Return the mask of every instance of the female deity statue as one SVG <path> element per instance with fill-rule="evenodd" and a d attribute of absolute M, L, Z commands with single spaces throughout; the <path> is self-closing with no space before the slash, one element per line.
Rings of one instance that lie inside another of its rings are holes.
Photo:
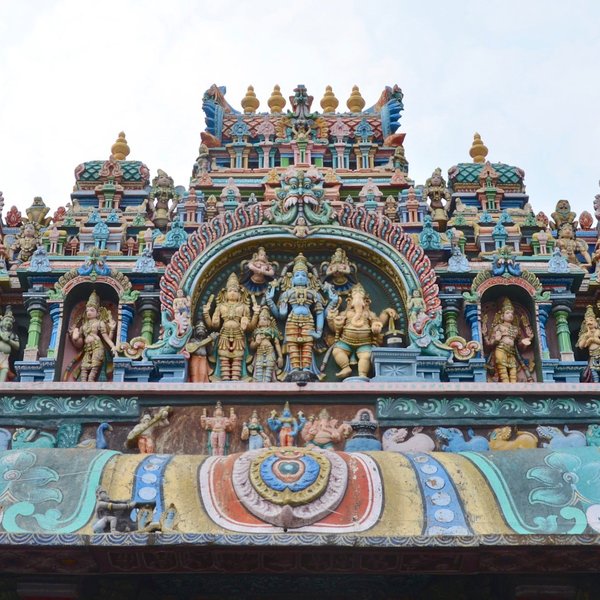
<path fill-rule="evenodd" d="M 279 445 L 282 447 L 287 447 L 294 446 L 296 438 L 306 423 L 306 420 L 302 412 L 298 412 L 298 418 L 293 417 L 290 409 L 289 402 L 286 403 L 280 416 L 274 409 L 267 420 L 268 426 L 274 433 L 278 433 Z"/>
<path fill-rule="evenodd" d="M 581 381 L 586 382 L 592 382 L 596 383 L 600 382 L 600 325 L 595 315 L 593 307 L 591 305 L 587 307 L 577 343 L 577 347 L 583 349 L 587 349 L 589 353 L 588 365 L 582 374 Z"/>
<path fill-rule="evenodd" d="M 77 381 L 96 381 L 104 365 L 108 367 L 109 359 L 106 354 L 106 346 L 110 349 L 114 356 L 118 356 L 118 349 L 113 339 L 117 324 L 108 309 L 100 306 L 100 300 L 98 295 L 94 290 L 88 299 L 83 317 L 77 321 L 75 326 L 68 330 L 69 336 L 74 346 L 83 352 L 68 366 L 66 373 L 67 377 L 73 371 L 78 362 L 80 368 Z"/>
<path fill-rule="evenodd" d="M 370 370 L 372 348 L 381 344 L 381 331 L 390 319 L 396 319 L 398 315 L 394 309 L 386 307 L 378 317 L 370 308 L 370 301 L 369 297 L 361 284 L 357 284 L 351 290 L 347 302 L 346 309 L 340 313 L 337 308 L 329 310 L 327 317 L 327 323 L 335 334 L 335 341 L 332 352 L 335 361 L 341 370 L 335 375 L 339 378 L 345 378 L 352 374 L 352 363 L 358 361 L 358 376 L 367 378 Z"/>
<path fill-rule="evenodd" d="M 250 293 L 261 294 L 266 290 L 270 282 L 274 280 L 276 275 L 275 270 L 277 263 L 270 262 L 264 247 L 259 247 L 252 257 L 249 261 L 243 261 L 241 265 L 243 274 L 242 275 L 241 282 Z"/>
<path fill-rule="evenodd" d="M 248 441 L 248 450 L 255 450 L 260 449 L 271 444 L 269 438 L 264 431 L 264 429 L 259 420 L 259 418 L 256 410 L 253 410 L 250 420 L 244 423 L 241 434 L 241 439 L 244 441 Z"/>
<path fill-rule="evenodd" d="M 287 353 L 287 362 L 285 367 L 286 373 L 303 372 L 314 378 L 318 377 L 320 373 L 314 358 L 314 342 L 322 337 L 323 329 L 327 308 L 324 300 L 318 288 L 318 282 L 314 274 L 309 273 L 309 264 L 301 252 L 294 260 L 291 274 L 285 272 L 290 265 L 285 268 L 279 283 L 283 289 L 276 306 L 274 300 L 276 286 L 271 286 L 266 295 L 267 304 L 275 317 L 285 321 L 285 336 L 284 341 Z M 329 285 L 328 292 L 330 302 L 328 306 L 337 303 L 338 297 Z"/>
<path fill-rule="evenodd" d="M 0 382 L 6 382 L 10 369 L 9 359 L 11 354 L 18 351 L 20 346 L 19 338 L 14 331 L 15 318 L 14 318 L 11 307 L 7 306 L 3 315 L 0 319 Z"/>
<path fill-rule="evenodd" d="M 247 376 L 245 359 L 248 351 L 246 340 L 246 333 L 251 331 L 255 328 L 258 317 L 258 306 L 254 305 L 254 315 L 251 314 L 249 293 L 240 286 L 237 275 L 233 272 L 227 280 L 226 287 L 219 292 L 216 303 L 216 307 L 211 317 L 210 310 L 214 300 L 214 295 L 210 296 L 203 310 L 204 319 L 209 329 L 218 330 L 219 336 L 216 346 L 217 362 L 214 374 L 216 378 L 226 381 L 239 380 Z"/>
<path fill-rule="evenodd" d="M 217 403 L 212 417 L 208 417 L 206 408 L 203 408 L 203 412 L 201 416 L 201 428 L 209 432 L 208 449 L 212 456 L 224 456 L 227 451 L 228 443 L 227 434 L 233 431 L 237 422 L 237 417 L 233 408 L 231 408 L 229 417 L 225 417 L 221 402 Z"/>
<path fill-rule="evenodd" d="M 277 369 L 283 368 L 283 359 L 279 332 L 276 326 L 274 318 L 270 314 L 269 309 L 265 306 L 260 310 L 257 326 L 253 333 L 253 337 L 250 343 L 250 350 L 254 352 L 253 367 L 253 377 L 254 381 L 265 382 L 277 381 Z"/>
<path fill-rule="evenodd" d="M 488 370 L 493 373 L 493 381 L 516 383 L 519 370 L 524 371 L 529 382 L 533 380 L 533 368 L 528 366 L 521 356 L 518 346 L 526 348 L 530 346 L 533 339 L 533 330 L 527 317 L 524 313 L 517 316 L 514 306 L 509 298 L 505 297 L 501 302 L 500 308 L 495 315 L 488 336 L 487 319 L 484 318 L 482 330 L 487 345 L 493 349 L 488 359 Z"/>
<path fill-rule="evenodd" d="M 213 332 L 207 335 L 207 329 L 205 323 L 199 322 L 194 326 L 192 335 L 185 347 L 186 351 L 190 354 L 189 369 L 189 381 L 199 383 L 209 383 L 209 366 L 208 362 L 209 346 L 218 336 L 218 332 Z"/>

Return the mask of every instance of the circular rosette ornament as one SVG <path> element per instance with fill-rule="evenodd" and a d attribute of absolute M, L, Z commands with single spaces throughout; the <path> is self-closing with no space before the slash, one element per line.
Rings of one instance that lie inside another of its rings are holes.
<path fill-rule="evenodd" d="M 233 486 L 243 506 L 250 512 L 261 520 L 286 529 L 306 526 L 325 518 L 339 505 L 345 494 L 348 478 L 348 467 L 342 457 L 334 452 L 316 449 L 292 448 L 263 449 L 245 453 L 236 459 L 233 469 Z"/>

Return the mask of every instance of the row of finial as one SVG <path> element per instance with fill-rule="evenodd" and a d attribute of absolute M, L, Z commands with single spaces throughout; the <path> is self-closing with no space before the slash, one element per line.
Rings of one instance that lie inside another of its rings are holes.
<path fill-rule="evenodd" d="M 272 114 L 281 113 L 286 105 L 286 101 L 282 93 L 279 85 L 275 85 L 272 93 L 267 102 Z M 366 103 L 361 94 L 358 86 L 354 85 L 351 93 L 346 103 L 349 111 L 353 113 L 360 113 L 364 108 Z M 321 107 L 325 113 L 334 113 L 339 105 L 339 101 L 336 97 L 331 86 L 328 85 L 320 102 Z M 242 107 L 245 113 L 255 113 L 260 105 L 260 102 L 256 96 L 253 85 L 249 85 L 245 96 L 241 102 Z"/>
<path fill-rule="evenodd" d="M 120 132 L 116 141 L 111 148 L 111 157 L 115 160 L 125 160 L 130 153 L 130 149 L 125 136 L 125 132 Z M 475 163 L 484 163 L 488 153 L 488 149 L 484 144 L 479 133 L 475 133 L 473 142 L 469 153 Z M 333 93 L 328 85 L 326 92 L 321 104 L 325 112 L 334 112 L 338 102 Z M 273 113 L 282 111 L 274 111 L 271 104 L 272 96 L 268 103 Z M 329 91 L 335 102 L 330 99 L 326 101 Z M 282 98 L 283 104 L 279 105 L 282 109 L 286 101 Z M 279 91 L 279 86 L 275 85 L 276 90 Z M 350 99 L 347 104 L 350 108 Z M 364 100 L 361 99 L 364 107 Z M 360 112 L 358 111 L 352 110 L 352 112 Z"/>

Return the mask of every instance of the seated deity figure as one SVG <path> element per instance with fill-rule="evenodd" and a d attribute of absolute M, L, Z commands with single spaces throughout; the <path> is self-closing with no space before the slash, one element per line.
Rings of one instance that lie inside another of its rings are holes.
<path fill-rule="evenodd" d="M 204 319 L 208 327 L 219 332 L 219 336 L 216 346 L 217 363 L 214 372 L 214 377 L 225 381 L 241 380 L 247 376 L 246 367 L 246 359 L 248 351 L 246 339 L 246 333 L 251 331 L 255 328 L 258 317 L 258 306 L 254 306 L 254 315 L 251 314 L 250 301 L 248 292 L 240 286 L 237 275 L 233 272 L 227 280 L 226 287 L 219 292 L 216 303 L 216 308 L 211 316 L 210 311 L 215 296 L 210 296 L 203 310 Z"/>
<path fill-rule="evenodd" d="M 348 291 L 356 282 L 355 274 L 357 269 L 355 264 L 349 261 L 347 254 L 343 248 L 337 248 L 329 261 L 321 264 L 321 270 L 324 274 L 325 281 L 333 285 L 337 293 L 343 293 Z"/>
<path fill-rule="evenodd" d="M 250 260 L 242 262 L 242 273 L 241 282 L 250 293 L 260 294 L 266 290 L 270 282 L 274 280 L 276 275 L 275 271 L 276 263 L 272 263 L 269 259 L 264 247 L 259 247 Z"/>
<path fill-rule="evenodd" d="M 118 348 L 113 340 L 114 335 L 117 325 L 108 309 L 100 306 L 100 298 L 94 290 L 87 301 L 84 314 L 68 332 L 70 338 L 75 348 L 80 349 L 81 353 L 69 366 L 65 375 L 69 377 L 79 363 L 79 375 L 75 378 L 79 381 L 96 381 L 103 367 L 107 367 L 109 362 L 106 352 L 107 346 L 114 356 L 118 356 Z"/>
<path fill-rule="evenodd" d="M 593 307 L 591 305 L 587 307 L 582 325 L 580 331 L 577 343 L 578 348 L 588 350 L 589 355 L 588 366 L 584 371 L 581 378 L 582 382 L 592 382 L 596 383 L 600 382 L 600 325 L 598 320 L 595 315 Z"/>
<path fill-rule="evenodd" d="M 592 259 L 589 253 L 587 244 L 583 241 L 575 238 L 575 229 L 571 223 L 563 223 L 559 229 L 558 238 L 556 242 L 556 247 L 558 247 L 569 263 L 581 266 L 588 266 L 592 264 Z M 583 258 L 585 263 L 581 264 L 577 256 L 578 252 Z"/>
<path fill-rule="evenodd" d="M 352 362 L 358 362 L 358 377 L 367 378 L 370 370 L 372 349 L 381 343 L 381 334 L 384 326 L 388 323 L 389 319 L 396 319 L 398 315 L 394 309 L 386 308 L 379 316 L 370 309 L 370 299 L 366 292 L 361 284 L 357 284 L 351 289 L 345 310 L 341 312 L 336 308 L 329 310 L 327 317 L 327 323 L 335 334 L 335 340 L 332 355 L 340 370 L 336 375 L 339 379 L 352 375 Z"/>
<path fill-rule="evenodd" d="M 253 377 L 254 381 L 265 382 L 277 381 L 277 369 L 283 368 L 283 359 L 279 332 L 276 326 L 275 320 L 270 313 L 269 309 L 265 306 L 260 310 L 257 326 L 253 333 L 252 339 L 250 343 L 250 349 L 254 354 L 252 365 Z"/>
<path fill-rule="evenodd" d="M 482 324 L 482 332 L 486 343 L 492 350 L 488 359 L 487 366 L 492 375 L 491 380 L 506 383 L 516 383 L 519 371 L 524 371 L 528 381 L 533 381 L 533 375 L 532 370 L 522 357 L 519 351 L 519 347 L 528 348 L 533 340 L 533 330 L 526 314 L 517 314 L 513 303 L 506 297 L 501 300 L 499 309 L 494 316 L 491 327 L 488 332 L 487 321 L 484 317 Z"/>
<path fill-rule="evenodd" d="M 287 362 L 285 368 L 286 373 L 304 372 L 315 378 L 319 376 L 320 372 L 314 357 L 314 342 L 322 337 L 327 308 L 330 305 L 337 303 L 338 298 L 331 286 L 327 289 L 330 302 L 327 306 L 319 290 L 316 278 L 309 270 L 309 265 L 304 255 L 300 252 L 293 261 L 292 274 L 284 273 L 280 280 L 280 284 L 283 289 L 277 305 L 273 302 L 277 286 L 271 286 L 266 296 L 267 304 L 275 317 L 285 321 L 285 334 L 284 341 L 287 353 Z"/>

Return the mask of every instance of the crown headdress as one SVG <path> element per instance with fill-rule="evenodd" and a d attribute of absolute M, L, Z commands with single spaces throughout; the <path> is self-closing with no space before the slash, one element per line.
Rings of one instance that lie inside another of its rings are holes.
<path fill-rule="evenodd" d="M 232 272 L 229 276 L 226 283 L 226 289 L 228 290 L 232 289 L 239 290 L 240 286 L 239 281 L 239 279 L 235 272 Z"/>
<path fill-rule="evenodd" d="M 86 304 L 86 308 L 88 307 L 92 307 L 96 309 L 97 311 L 100 307 L 100 299 L 96 291 L 93 291 L 90 295 L 88 300 Z"/>
<path fill-rule="evenodd" d="M 305 256 L 301 252 L 294 258 L 293 273 L 300 271 L 308 272 L 308 263 Z"/>

